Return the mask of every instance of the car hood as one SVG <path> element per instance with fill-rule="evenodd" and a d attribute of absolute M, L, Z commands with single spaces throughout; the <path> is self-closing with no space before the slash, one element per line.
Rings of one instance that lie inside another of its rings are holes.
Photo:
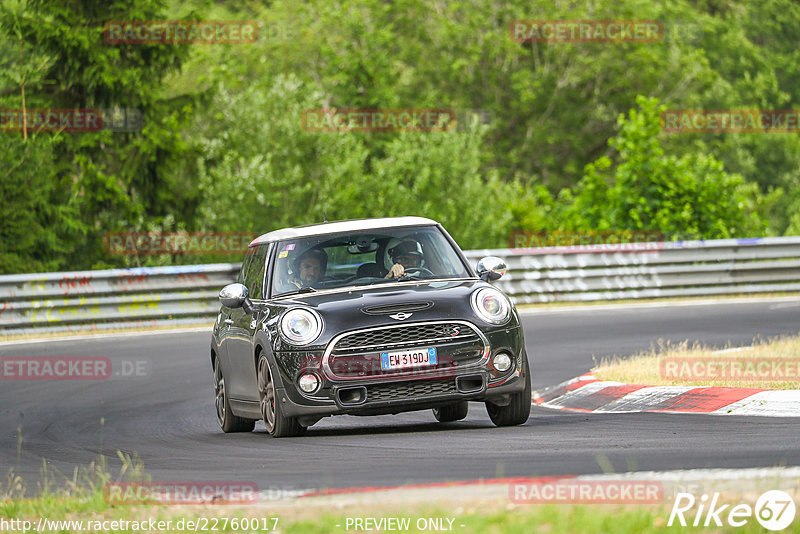
<path fill-rule="evenodd" d="M 489 283 L 476 279 L 460 279 L 448 281 L 409 281 L 398 284 L 369 286 L 333 291 L 296 295 L 286 299 L 281 299 L 281 303 L 291 307 L 299 305 L 315 309 L 324 318 L 326 334 L 376 325 L 395 324 L 422 321 L 457 319 L 486 324 L 475 315 L 470 304 L 470 295 L 480 287 L 490 287 Z"/>

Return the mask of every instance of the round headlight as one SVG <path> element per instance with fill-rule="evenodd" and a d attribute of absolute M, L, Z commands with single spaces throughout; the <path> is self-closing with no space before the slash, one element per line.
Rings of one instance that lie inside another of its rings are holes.
<path fill-rule="evenodd" d="M 301 308 L 296 308 L 286 312 L 281 321 L 281 333 L 289 342 L 295 345 L 308 345 L 318 337 L 322 330 L 322 322 L 317 313 L 307 309 Z"/>
<path fill-rule="evenodd" d="M 507 298 L 499 291 L 493 288 L 482 288 L 474 293 L 472 297 L 472 306 L 474 310 L 480 317 L 488 322 L 495 324 L 501 324 L 506 322 L 510 317 L 511 306 Z"/>

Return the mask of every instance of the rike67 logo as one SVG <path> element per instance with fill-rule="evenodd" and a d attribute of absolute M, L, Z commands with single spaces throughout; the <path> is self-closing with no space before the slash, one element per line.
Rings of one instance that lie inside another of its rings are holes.
<path fill-rule="evenodd" d="M 687 516 L 692 526 L 714 526 L 721 527 L 725 524 L 734 527 L 740 527 L 746 525 L 754 516 L 758 523 L 764 528 L 771 531 L 779 531 L 788 527 L 794 519 L 796 511 L 796 506 L 791 496 L 781 490 L 771 490 L 762 494 L 757 500 L 754 507 L 744 503 L 733 506 L 729 504 L 719 504 L 720 494 L 715 492 L 709 501 L 709 494 L 703 494 L 698 500 L 692 493 L 678 493 L 668 520 L 667 526 L 671 526 L 677 521 L 682 526 L 687 526 Z"/>

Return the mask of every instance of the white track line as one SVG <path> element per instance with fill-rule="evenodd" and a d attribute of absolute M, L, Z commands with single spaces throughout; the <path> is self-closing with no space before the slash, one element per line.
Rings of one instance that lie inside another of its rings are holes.
<path fill-rule="evenodd" d="M 800 306 L 800 298 L 792 296 L 784 297 L 752 298 L 717 299 L 689 300 L 657 302 L 593 305 L 589 304 L 577 304 L 568 306 L 532 307 L 518 308 L 520 315 L 527 315 L 555 313 L 584 312 L 594 310 L 615 310 L 636 309 L 701 306 L 717 305 L 721 304 L 774 303 L 770 308 Z"/>
<path fill-rule="evenodd" d="M 188 333 L 205 332 L 210 335 L 212 330 L 212 326 L 210 323 L 208 327 L 196 327 L 178 328 L 158 330 L 146 330 L 131 332 L 126 332 L 99 334 L 87 334 L 36 339 L 28 339 L 5 341 L 0 342 L 0 347 L 7 346 L 30 344 L 53 342 L 80 341 L 91 340 L 100 340 L 112 338 L 127 337 L 134 337 L 146 335 L 181 334 Z"/>

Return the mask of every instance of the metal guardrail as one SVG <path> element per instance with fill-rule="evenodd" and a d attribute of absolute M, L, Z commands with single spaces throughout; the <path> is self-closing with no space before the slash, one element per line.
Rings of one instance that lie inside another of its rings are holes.
<path fill-rule="evenodd" d="M 483 256 L 494 255 L 505 259 L 509 268 L 507 274 L 495 284 L 519 304 L 560 301 L 582 301 L 714 295 L 767 292 L 800 291 L 800 237 L 762 238 L 672 242 L 631 245 L 587 247 L 549 247 L 529 249 L 466 250 L 466 255 L 473 265 Z M 219 311 L 218 290 L 236 278 L 240 264 L 198 265 L 0 276 L 0 330 L 2 334 L 57 331 L 97 331 L 112 328 L 148 327 L 210 322 Z"/>
<path fill-rule="evenodd" d="M 209 264 L 180 266 L 12 275 L 0 276 L 0 333 L 56 332 L 61 331 L 94 331 L 112 328 L 148 327 L 195 323 L 207 323 L 219 312 L 218 292 L 225 285 L 235 280 L 241 264 Z"/>
<path fill-rule="evenodd" d="M 516 304 L 562 301 L 584 301 L 735 294 L 770 292 L 800 291 L 800 236 L 696 241 L 682 241 L 615 246 L 619 251 L 603 252 L 604 246 L 594 246 L 594 252 L 587 253 L 579 247 L 547 247 L 532 249 L 503 249 L 470 251 L 466 254 L 471 261 L 490 254 L 505 258 L 509 268 L 506 275 L 494 284 L 510 296 Z M 625 251 L 626 247 L 643 249 L 638 251 Z"/>

